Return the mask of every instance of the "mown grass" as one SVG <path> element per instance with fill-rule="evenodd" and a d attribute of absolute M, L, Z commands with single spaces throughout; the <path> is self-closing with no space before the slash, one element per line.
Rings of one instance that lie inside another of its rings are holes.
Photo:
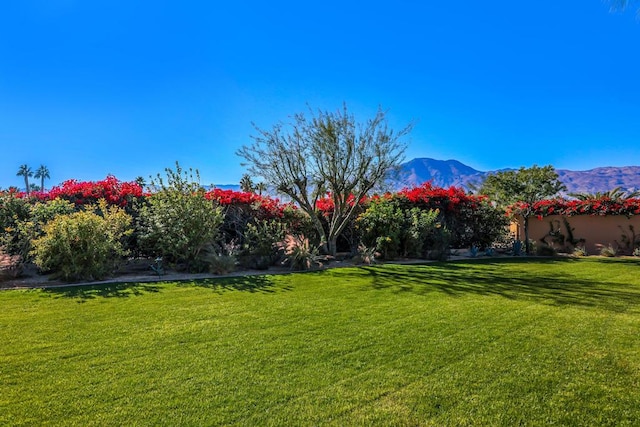
<path fill-rule="evenodd" d="M 122 284 L 96 287 L 0 292 L 0 425 L 485 425 L 637 425 L 640 413 L 640 264 L 632 260 L 540 260 L 508 259 L 405 266 L 395 265 L 339 269 L 311 273 L 158 284 Z"/>

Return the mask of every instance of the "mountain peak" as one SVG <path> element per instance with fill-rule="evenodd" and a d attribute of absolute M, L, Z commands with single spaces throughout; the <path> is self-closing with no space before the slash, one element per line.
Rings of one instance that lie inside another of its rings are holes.
<path fill-rule="evenodd" d="M 441 160 L 430 158 L 415 158 L 402 164 L 393 183 L 395 188 L 410 187 L 420 185 L 425 182 L 430 181 L 436 186 L 447 188 L 451 186 L 462 187 L 468 189 L 470 184 L 480 184 L 488 174 L 496 173 L 500 171 L 479 171 L 455 159 Z M 600 167 L 584 171 L 574 171 L 562 169 L 557 169 L 560 181 L 566 185 L 568 193 L 574 193 L 585 192 L 589 193 L 604 192 L 620 187 L 623 191 L 631 192 L 640 189 L 640 166 L 627 166 L 623 167 Z"/>
<path fill-rule="evenodd" d="M 403 187 L 417 186 L 427 181 L 431 181 L 434 185 L 442 187 L 459 186 L 465 186 L 470 182 L 474 181 L 482 177 L 484 173 L 477 170 L 454 159 L 444 160 L 440 160 L 429 158 L 415 158 L 401 165 L 398 179 Z"/>

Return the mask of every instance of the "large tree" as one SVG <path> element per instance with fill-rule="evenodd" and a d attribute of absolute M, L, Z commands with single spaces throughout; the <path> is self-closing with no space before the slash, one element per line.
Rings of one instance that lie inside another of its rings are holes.
<path fill-rule="evenodd" d="M 535 165 L 529 168 L 522 167 L 518 170 L 501 171 L 487 176 L 477 192 L 487 195 L 491 200 L 504 207 L 519 202 L 524 202 L 519 212 L 523 216 L 524 226 L 526 253 L 530 254 L 529 233 L 529 218 L 534 214 L 533 205 L 539 201 L 557 196 L 560 191 L 566 190 L 564 184 L 560 182 L 554 168 L 550 165 L 542 167 Z"/>
<path fill-rule="evenodd" d="M 20 166 L 16 176 L 23 176 L 25 184 L 25 190 L 27 194 L 28 195 L 30 191 L 29 178 L 33 176 L 33 172 L 31 168 L 26 164 L 24 164 Z"/>
<path fill-rule="evenodd" d="M 326 111 L 310 112 L 310 118 L 301 113 L 294 115 L 289 123 L 279 123 L 269 130 L 264 130 L 254 126 L 258 134 L 253 137 L 253 144 L 244 146 L 236 153 L 246 160 L 245 164 L 253 175 L 263 177 L 268 185 L 273 186 L 277 191 L 290 197 L 310 216 L 325 252 L 335 255 L 337 238 L 358 212 L 358 201 L 370 192 L 375 185 L 383 181 L 388 171 L 400 162 L 406 148 L 403 138 L 412 130 L 412 124 L 397 132 L 390 129 L 384 112 L 380 108 L 375 116 L 364 123 L 358 123 L 344 104 L 342 111 L 330 112 Z M 318 200 L 328 195 L 334 206 L 328 217 L 326 230 L 316 205 Z"/>
<path fill-rule="evenodd" d="M 44 165 L 40 165 L 40 166 L 36 171 L 34 175 L 34 178 L 38 179 L 39 178 L 41 180 L 40 191 L 45 191 L 44 182 L 45 179 L 49 179 L 50 177 L 50 172 L 48 168 Z"/>

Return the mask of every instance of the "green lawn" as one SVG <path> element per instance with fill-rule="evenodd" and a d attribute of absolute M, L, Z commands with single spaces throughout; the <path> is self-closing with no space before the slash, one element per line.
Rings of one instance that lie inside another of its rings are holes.
<path fill-rule="evenodd" d="M 0 425 L 287 425 L 606 425 L 638 425 L 640 421 L 640 262 L 620 259 L 541 260 L 505 259 L 404 266 L 395 265 L 338 269 L 313 273 L 160 284 L 125 284 L 95 287 L 0 292 Z"/>

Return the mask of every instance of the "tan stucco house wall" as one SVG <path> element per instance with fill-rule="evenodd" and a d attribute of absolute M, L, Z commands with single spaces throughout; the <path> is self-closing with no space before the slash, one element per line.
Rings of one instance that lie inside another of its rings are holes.
<path fill-rule="evenodd" d="M 548 243 L 560 250 L 572 251 L 575 246 L 584 246 L 589 254 L 598 254 L 602 247 L 610 245 L 617 249 L 623 254 L 631 254 L 633 247 L 633 232 L 637 233 L 636 240 L 640 242 L 640 216 L 629 217 L 616 215 L 602 216 L 580 215 L 565 217 L 556 215 L 539 218 L 535 217 L 529 218 L 529 238 L 535 242 Z M 521 217 L 510 230 L 520 239 L 524 240 L 524 222 Z M 568 232 L 565 220 L 572 231 Z M 569 241 L 571 233 L 573 237 L 573 243 Z"/>

